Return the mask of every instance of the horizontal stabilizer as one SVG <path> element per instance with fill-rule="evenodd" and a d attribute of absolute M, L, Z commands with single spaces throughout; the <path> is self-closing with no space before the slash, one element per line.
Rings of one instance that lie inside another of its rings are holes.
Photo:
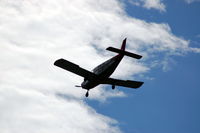
<path fill-rule="evenodd" d="M 127 51 L 123 51 L 123 50 L 112 47 L 108 47 L 106 50 L 114 52 L 128 56 L 138 59 L 142 58 L 142 56 L 137 54 L 132 53 Z"/>

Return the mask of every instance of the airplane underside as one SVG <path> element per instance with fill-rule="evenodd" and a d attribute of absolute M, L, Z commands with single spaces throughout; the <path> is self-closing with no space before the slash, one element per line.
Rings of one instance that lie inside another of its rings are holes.
<path fill-rule="evenodd" d="M 78 87 L 82 87 L 82 88 L 87 90 L 86 94 L 85 95 L 87 98 L 89 95 L 89 90 L 99 85 L 100 84 L 108 84 L 112 85 L 112 89 L 114 89 L 116 85 L 117 86 L 121 86 L 135 89 L 140 87 L 143 83 L 144 82 L 127 80 L 122 80 L 111 78 L 109 78 L 110 76 L 115 70 L 124 56 L 124 55 L 138 59 L 140 59 L 142 56 L 132 53 L 125 51 L 126 39 L 124 39 L 122 44 L 121 49 L 114 48 L 112 47 L 108 47 L 107 50 L 118 53 L 119 54 L 115 56 L 99 65 L 93 69 L 93 72 L 87 70 L 82 68 L 75 64 L 64 59 L 58 59 L 58 60 L 54 62 L 54 65 L 76 74 L 80 76 L 84 77 L 84 81 L 81 84 L 81 86 L 75 86 Z"/>
<path fill-rule="evenodd" d="M 98 75 L 96 76 L 98 77 L 92 80 L 84 79 L 84 80 L 81 85 L 83 87 L 81 88 L 87 89 L 91 89 L 95 87 L 100 84 L 112 74 L 115 70 L 123 57 L 124 56 L 118 56 L 118 55 L 114 57 L 101 64 L 95 68 L 93 70 L 94 74 Z M 104 65 L 104 68 L 100 66 Z"/>

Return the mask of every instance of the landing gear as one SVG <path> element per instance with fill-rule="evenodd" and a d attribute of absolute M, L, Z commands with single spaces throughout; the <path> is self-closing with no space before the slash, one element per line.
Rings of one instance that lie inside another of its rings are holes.
<path fill-rule="evenodd" d="M 89 95 L 89 91 L 88 89 L 85 95 L 87 98 Z"/>
<path fill-rule="evenodd" d="M 112 89 L 114 90 L 115 89 L 115 85 L 112 85 Z"/>

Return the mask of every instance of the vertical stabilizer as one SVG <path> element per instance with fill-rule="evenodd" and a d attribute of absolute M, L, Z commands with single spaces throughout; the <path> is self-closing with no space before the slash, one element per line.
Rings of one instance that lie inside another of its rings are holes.
<path fill-rule="evenodd" d="M 126 43 L 126 39 L 128 38 L 125 38 L 122 43 L 121 48 L 121 49 L 116 48 L 112 47 L 109 47 L 105 50 L 107 50 L 118 53 L 122 55 L 124 55 L 138 59 L 142 58 L 142 56 L 137 54 L 126 51 L 125 52 Z"/>
<path fill-rule="evenodd" d="M 126 43 L 126 39 L 128 38 L 125 38 L 122 43 L 121 50 L 125 51 Z"/>

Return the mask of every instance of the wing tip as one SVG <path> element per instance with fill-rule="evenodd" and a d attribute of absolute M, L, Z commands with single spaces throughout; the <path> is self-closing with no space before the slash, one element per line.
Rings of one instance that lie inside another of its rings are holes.
<path fill-rule="evenodd" d="M 59 59 L 54 62 L 54 64 L 55 66 L 60 67 L 64 65 L 66 61 L 67 62 L 70 62 L 62 58 Z"/>
<path fill-rule="evenodd" d="M 145 82 L 139 82 L 137 88 L 140 88 L 144 83 Z"/>
<path fill-rule="evenodd" d="M 58 65 L 62 59 L 63 58 L 56 60 L 54 63 L 55 66 L 59 66 Z"/>
<path fill-rule="evenodd" d="M 127 81 L 131 82 L 135 82 L 132 84 L 135 84 L 131 87 L 134 89 L 140 88 L 144 83 L 145 82 L 139 81 L 135 81 L 127 80 Z"/>

